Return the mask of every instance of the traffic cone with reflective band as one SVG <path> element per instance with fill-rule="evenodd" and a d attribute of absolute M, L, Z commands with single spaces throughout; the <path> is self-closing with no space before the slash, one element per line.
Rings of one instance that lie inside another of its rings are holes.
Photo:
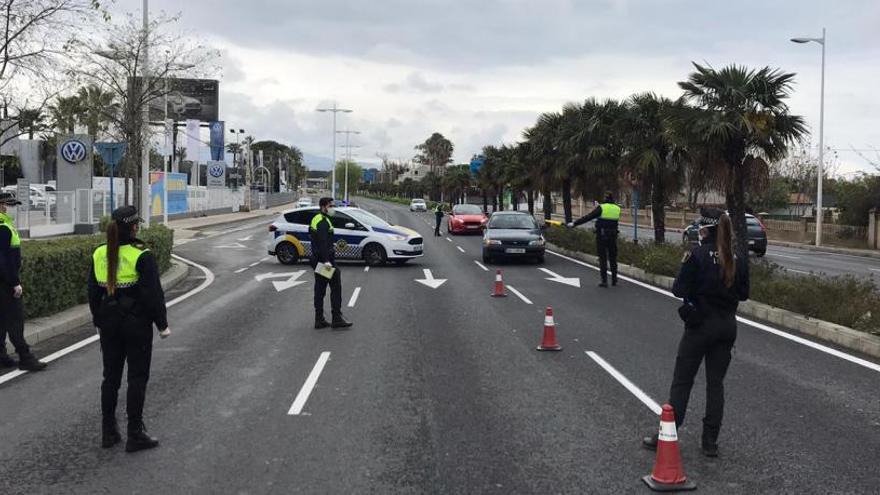
<path fill-rule="evenodd" d="M 642 478 L 649 488 L 655 491 L 667 492 L 674 491 L 686 491 L 696 489 L 696 483 L 685 476 L 680 453 L 673 408 L 668 404 L 664 404 L 662 407 L 655 462 L 653 473 Z"/>
<path fill-rule="evenodd" d="M 538 351 L 561 351 L 562 347 L 558 343 L 556 339 L 555 325 L 552 308 L 548 306 L 546 309 L 542 342 L 537 348 Z"/>
<path fill-rule="evenodd" d="M 506 297 L 505 289 L 502 277 L 502 272 L 499 268 L 496 273 L 494 291 L 491 295 L 491 297 Z"/>

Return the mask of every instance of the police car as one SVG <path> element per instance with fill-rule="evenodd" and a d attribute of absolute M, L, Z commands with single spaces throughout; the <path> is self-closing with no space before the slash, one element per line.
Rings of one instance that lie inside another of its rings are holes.
<path fill-rule="evenodd" d="M 334 229 L 335 252 L 337 260 L 363 260 L 369 265 L 380 265 L 388 261 L 400 264 L 423 255 L 423 237 L 413 230 L 389 224 L 385 220 L 362 209 L 353 207 L 337 207 L 333 216 L 329 217 Z M 311 254 L 311 245 L 309 227 L 314 216 L 321 210 L 317 207 L 293 209 L 282 214 L 269 226 L 268 253 L 276 257 L 280 263 L 289 265 L 301 260 L 307 260 Z"/>

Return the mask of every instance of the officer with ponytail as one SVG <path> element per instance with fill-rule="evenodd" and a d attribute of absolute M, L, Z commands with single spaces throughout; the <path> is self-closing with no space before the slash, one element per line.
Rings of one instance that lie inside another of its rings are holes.
<path fill-rule="evenodd" d="M 122 441 L 115 414 L 124 365 L 128 364 L 127 383 L 127 432 L 126 453 L 158 447 L 158 440 L 148 435 L 143 420 L 143 413 L 146 388 L 150 373 L 153 333 L 153 324 L 160 332 L 160 337 L 165 338 L 170 335 L 167 320 L 164 293 L 161 286 L 157 261 L 137 235 L 140 219 L 134 206 L 123 206 L 112 212 L 112 220 L 107 227 L 107 243 L 98 247 L 93 254 L 88 287 L 88 298 L 94 324 L 99 331 L 103 363 L 103 380 L 101 388 L 102 430 L 102 447 L 109 448 Z"/>
<path fill-rule="evenodd" d="M 673 284 L 673 293 L 684 300 L 678 312 L 686 327 L 678 348 L 668 403 L 674 408 L 677 428 L 683 424 L 694 379 L 703 361 L 705 361 L 706 385 L 706 406 L 702 432 L 702 452 L 709 457 L 716 457 L 718 453 L 717 441 L 722 423 L 724 404 L 724 379 L 731 360 L 731 352 L 737 337 L 736 312 L 739 302 L 749 298 L 749 272 L 747 256 L 737 257 L 734 253 L 731 220 L 726 212 L 714 208 L 703 208 L 699 222 L 700 245 L 684 256 L 680 271 Z M 652 450 L 656 449 L 658 435 L 643 439 L 644 446 Z"/>

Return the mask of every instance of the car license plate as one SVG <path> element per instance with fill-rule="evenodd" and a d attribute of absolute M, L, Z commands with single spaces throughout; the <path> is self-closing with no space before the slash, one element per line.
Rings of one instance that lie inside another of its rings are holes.
<path fill-rule="evenodd" d="M 421 245 L 414 245 L 414 251 L 419 252 L 421 252 L 423 248 L 423 246 Z"/>
<path fill-rule="evenodd" d="M 476 229 L 480 227 L 477 225 L 468 225 L 467 228 L 470 229 Z"/>
<path fill-rule="evenodd" d="M 522 248 L 507 248 L 506 250 L 505 248 L 505 253 L 512 254 L 523 254 L 527 251 L 526 250 Z"/>
<path fill-rule="evenodd" d="M 750 245 L 755 245 L 755 240 L 749 240 L 748 243 Z"/>

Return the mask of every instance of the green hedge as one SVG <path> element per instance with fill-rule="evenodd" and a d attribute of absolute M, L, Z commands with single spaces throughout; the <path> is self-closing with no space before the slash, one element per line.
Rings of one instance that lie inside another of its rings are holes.
<path fill-rule="evenodd" d="M 49 240 L 27 240 L 22 242 L 22 253 L 23 263 L 21 271 L 22 284 L 25 290 L 25 317 L 30 318 L 53 314 L 87 301 L 87 293 L 88 269 L 93 250 L 106 239 L 102 234 L 90 236 L 75 236 Z M 173 231 L 160 224 L 143 230 L 137 236 L 145 242 L 156 257 L 161 272 L 165 272 L 171 265 L 171 251 L 173 244 Z"/>

